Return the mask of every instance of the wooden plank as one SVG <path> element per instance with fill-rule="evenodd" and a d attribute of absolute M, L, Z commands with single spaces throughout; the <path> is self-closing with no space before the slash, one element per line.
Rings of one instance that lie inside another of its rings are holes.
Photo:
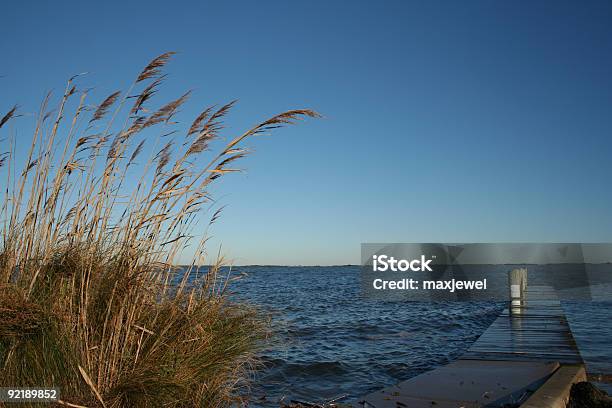
<path fill-rule="evenodd" d="M 565 408 L 569 399 L 572 385 L 577 382 L 586 381 L 586 375 L 584 365 L 573 365 L 563 366 L 558 369 L 545 384 L 538 389 L 525 403 L 521 405 L 521 408 Z"/>
<path fill-rule="evenodd" d="M 551 362 L 555 361 L 564 364 L 577 364 L 582 363 L 582 359 L 579 355 L 571 354 L 558 354 L 540 355 L 536 358 L 532 355 L 528 355 L 517 353 L 488 352 L 468 352 L 461 357 L 461 359 L 466 360 L 497 361 L 529 361 L 533 362 L 537 361 L 546 362 Z"/>

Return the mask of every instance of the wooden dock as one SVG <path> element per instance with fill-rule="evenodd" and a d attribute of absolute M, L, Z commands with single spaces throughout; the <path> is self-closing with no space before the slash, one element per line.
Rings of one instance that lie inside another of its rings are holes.
<path fill-rule="evenodd" d="M 554 288 L 545 286 L 527 287 L 526 282 L 520 302 L 511 302 L 509 306 L 477 340 L 461 358 L 445 366 L 363 397 L 362 406 L 366 408 L 429 408 L 520 407 L 564 407 L 572 383 L 584 380 L 584 364 Z"/>

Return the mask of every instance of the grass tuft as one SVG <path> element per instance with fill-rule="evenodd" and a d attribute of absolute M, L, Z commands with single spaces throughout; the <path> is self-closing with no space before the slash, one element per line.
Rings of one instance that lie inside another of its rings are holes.
<path fill-rule="evenodd" d="M 46 96 L 36 117 L 31 143 L 23 152 L 22 142 L 11 134 L 8 124 L 21 115 L 14 106 L 0 120 L 9 147 L 0 153 L 1 176 L 6 180 L 1 212 L 0 269 L 0 381 L 1 385 L 60 387 L 63 406 L 112 407 L 222 407 L 238 402 L 269 330 L 264 319 L 253 307 L 228 300 L 224 260 L 206 253 L 207 227 L 219 217 L 210 188 L 227 174 L 238 170 L 234 165 L 250 153 L 243 143 L 249 138 L 306 117 L 318 117 L 312 110 L 294 110 L 272 117 L 223 144 L 220 135 L 224 118 L 235 102 L 216 108 L 206 108 L 184 127 L 179 121 L 179 108 L 187 102 L 190 91 L 167 103 L 153 104 L 166 78 L 162 71 L 174 53 L 164 53 L 149 63 L 125 92 L 116 91 L 101 102 L 90 104 L 88 90 L 81 90 L 76 83 L 78 75 L 70 79 L 56 106 L 51 107 L 52 95 Z M 196 255 L 187 267 L 177 268 L 175 264 L 188 250 Z"/>

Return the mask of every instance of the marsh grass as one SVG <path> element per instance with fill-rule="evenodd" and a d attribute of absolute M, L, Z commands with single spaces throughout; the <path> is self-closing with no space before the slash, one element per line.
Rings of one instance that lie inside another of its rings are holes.
<path fill-rule="evenodd" d="M 220 210 L 214 210 L 210 187 L 229 173 L 239 171 L 235 163 L 250 153 L 243 143 L 250 138 L 316 113 L 309 110 L 292 110 L 273 117 L 226 142 L 219 136 L 225 116 L 235 103 L 204 109 L 188 126 L 177 123 L 177 114 L 191 95 L 190 91 L 167 103 L 151 107 L 166 78 L 161 72 L 173 53 L 166 53 L 152 60 L 137 77 L 127 92 L 114 92 L 97 105 L 88 105 L 89 91 L 77 88 L 78 77 L 71 78 L 56 106 L 51 108 L 52 95 L 46 96 L 36 117 L 31 142 L 24 147 L 24 142 L 6 129 L 19 113 L 18 107 L 11 108 L 0 120 L 2 147 L 0 165 L 6 178 L 2 188 L 0 266 L 0 384 L 4 386 L 53 386 L 61 388 L 61 406 L 114 407 L 218 407 L 240 402 L 241 388 L 247 386 L 255 354 L 268 333 L 266 323 L 253 307 L 229 301 L 226 288 L 231 279 L 222 272 L 223 259 L 206 255 L 207 225 L 217 220 Z M 174 266 L 189 245 L 195 256 L 190 265 L 179 269 Z"/>

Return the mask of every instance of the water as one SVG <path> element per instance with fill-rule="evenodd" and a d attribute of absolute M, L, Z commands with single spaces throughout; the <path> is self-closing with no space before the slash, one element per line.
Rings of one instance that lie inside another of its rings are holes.
<path fill-rule="evenodd" d="M 280 400 L 324 401 L 343 395 L 349 395 L 343 402 L 356 402 L 360 396 L 411 377 L 454 360 L 462 354 L 494 320 L 505 304 L 498 302 L 387 302 L 364 299 L 360 295 L 359 266 L 321 267 L 250 266 L 238 268 L 237 273 L 247 272 L 248 276 L 234 284 L 232 289 L 236 297 L 257 305 L 272 313 L 276 340 L 274 345 L 262 355 L 265 365 L 256 378 L 251 393 L 251 407 L 278 407 Z M 612 348 L 609 343 L 612 326 L 610 322 L 609 304 L 573 302 L 567 305 L 568 318 L 588 367 L 594 372 L 612 373 Z"/>
<path fill-rule="evenodd" d="M 612 374 L 612 324 L 611 319 L 612 303 L 596 302 L 565 302 L 563 306 L 573 334 L 581 354 L 587 365 L 587 370 L 589 374 L 603 374 L 607 375 Z M 612 383 L 597 383 L 597 385 L 612 396 Z"/>

